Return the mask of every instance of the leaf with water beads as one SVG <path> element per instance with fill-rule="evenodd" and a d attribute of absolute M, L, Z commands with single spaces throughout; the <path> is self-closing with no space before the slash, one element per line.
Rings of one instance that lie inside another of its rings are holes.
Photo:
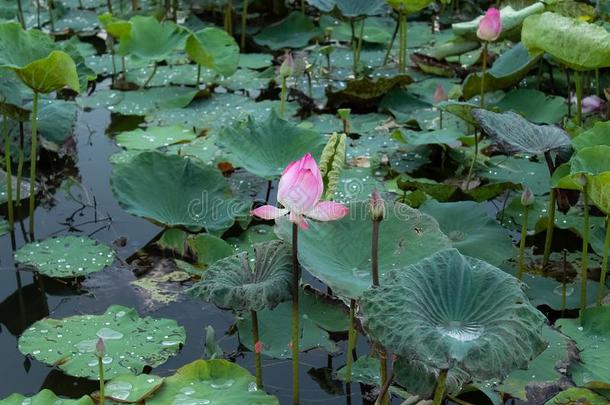
<path fill-rule="evenodd" d="M 164 381 L 164 378 L 158 376 L 145 374 L 137 375 L 122 375 L 114 378 L 110 381 L 106 382 L 105 387 L 105 396 L 106 400 L 111 400 L 120 403 L 138 403 L 150 397 L 160 388 Z M 94 393 L 93 397 L 99 397 L 99 393 Z"/>
<path fill-rule="evenodd" d="M 175 355 L 184 343 L 186 338 L 185 330 L 172 319 L 140 318 L 135 309 L 115 305 L 109 307 L 103 315 L 82 315 L 59 319 L 46 318 L 37 322 L 25 331 L 19 340 L 19 351 L 51 366 L 56 366 L 65 373 L 72 376 L 88 378 L 94 380 L 98 378 L 98 360 L 95 347 L 99 337 L 105 340 L 106 354 L 102 359 L 106 378 L 113 378 L 119 375 L 142 373 L 146 367 L 156 367 L 168 360 L 171 356 Z"/>
<path fill-rule="evenodd" d="M 78 277 L 99 271 L 112 264 L 115 258 L 115 253 L 111 248 L 92 239 L 86 237 L 68 236 L 45 239 L 40 242 L 33 242 L 25 245 L 15 252 L 15 260 L 22 265 L 31 266 L 38 272 L 49 277 L 63 278 Z"/>
<path fill-rule="evenodd" d="M 57 396 L 51 391 L 47 389 L 44 389 L 37 394 L 31 397 L 26 397 L 20 394 L 15 393 L 0 401 L 0 405 L 47 405 L 51 404 L 56 405 L 94 405 L 93 400 L 88 396 L 84 396 L 79 399 L 62 399 Z"/>

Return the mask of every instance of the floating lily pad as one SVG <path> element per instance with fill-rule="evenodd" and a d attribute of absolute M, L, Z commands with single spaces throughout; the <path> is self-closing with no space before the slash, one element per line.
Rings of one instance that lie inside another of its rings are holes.
<path fill-rule="evenodd" d="M 299 325 L 301 330 L 299 344 L 300 351 L 306 351 L 317 348 L 322 348 L 331 353 L 337 352 L 338 348 L 333 340 L 329 337 L 329 332 L 345 332 L 349 327 L 349 317 L 342 307 L 336 303 L 332 304 L 313 293 L 302 292 L 299 300 L 300 308 L 300 320 Z M 258 312 L 259 332 L 259 340 L 263 345 L 262 354 L 275 358 L 291 358 L 290 344 L 291 340 L 291 302 L 285 302 L 280 304 L 272 310 L 266 309 Z M 254 344 L 252 336 L 252 327 L 250 313 L 239 319 L 237 324 L 239 331 L 240 342 L 250 350 L 254 351 Z"/>
<path fill-rule="evenodd" d="M 143 375 L 122 375 L 114 378 L 105 384 L 105 398 L 121 403 L 134 403 L 142 401 L 152 395 L 163 385 L 164 378 L 153 375 L 141 374 Z"/>
<path fill-rule="evenodd" d="M 216 168 L 202 165 L 189 159 L 174 155 L 167 155 L 154 151 L 141 153 L 126 163 L 116 164 L 112 170 L 111 183 L 114 195 L 125 210 L 131 214 L 147 218 L 168 226 L 204 227 L 209 231 L 220 231 L 228 228 L 233 224 L 235 217 L 246 209 L 242 203 L 232 198 L 227 181 Z"/>
<path fill-rule="evenodd" d="M 313 37 L 320 36 L 322 32 L 309 18 L 300 12 L 294 11 L 290 15 L 280 22 L 267 26 L 258 34 L 253 38 L 259 45 L 266 46 L 273 50 L 285 48 L 298 48 L 306 46 Z"/>
<path fill-rule="evenodd" d="M 297 160 L 307 153 L 311 153 L 318 157 L 325 143 L 323 136 L 317 132 L 302 128 L 280 118 L 273 110 L 265 120 L 255 120 L 251 117 L 237 126 L 227 126 L 220 133 L 217 141 L 220 146 L 225 148 L 228 153 L 227 157 L 235 166 L 242 167 L 254 174 L 269 179 L 279 176 L 290 162 Z"/>
<path fill-rule="evenodd" d="M 190 130 L 180 126 L 172 126 L 170 127 L 152 127 L 145 130 L 141 129 L 137 129 L 130 131 L 121 133 L 115 136 L 115 140 L 119 146 L 128 149 L 143 150 L 156 149 L 178 143 L 185 143 L 195 139 L 196 135 Z"/>
<path fill-rule="evenodd" d="M 499 265 L 509 258 L 515 257 L 515 250 L 507 231 L 497 222 L 487 215 L 482 204 L 466 201 L 442 203 L 429 200 L 420 207 L 421 212 L 432 216 L 438 221 L 440 228 L 450 239 L 453 247 L 457 248 L 462 254 L 483 260 L 493 265 Z"/>
<path fill-rule="evenodd" d="M 64 278 L 84 276 L 101 270 L 113 263 L 115 256 L 114 251 L 109 247 L 87 237 L 65 236 L 45 240 L 41 242 L 32 242 L 21 247 L 15 254 L 15 260 L 21 264 L 31 266 L 40 273 L 49 277 Z"/>
<path fill-rule="evenodd" d="M 280 240 L 254 244 L 254 256 L 244 252 L 219 260 L 205 270 L 204 278 L 188 290 L 193 295 L 206 300 L 211 301 L 221 308 L 229 308 L 239 312 L 254 311 L 259 311 L 265 308 L 273 309 L 281 302 L 290 300 L 291 296 L 290 288 L 292 277 L 292 256 L 289 246 Z M 252 265 L 250 259 L 254 259 Z"/>
<path fill-rule="evenodd" d="M 56 405 L 94 405 L 93 400 L 88 396 L 84 396 L 79 399 L 62 399 L 57 396 L 51 391 L 47 389 L 44 389 L 37 394 L 31 397 L 26 397 L 20 394 L 13 394 L 6 398 L 0 401 L 0 405 L 47 405 L 51 404 Z"/>
<path fill-rule="evenodd" d="M 367 290 L 363 295 L 361 302 L 365 328 L 371 338 L 393 353 L 432 370 L 452 369 L 462 371 L 473 378 L 500 378 L 514 369 L 523 368 L 546 347 L 542 334 L 542 328 L 546 320 L 540 312 L 530 305 L 518 280 L 483 261 L 463 256 L 455 249 L 448 249 L 437 253 L 415 264 L 391 271 L 379 287 Z"/>
<path fill-rule="evenodd" d="M 178 352 L 185 340 L 185 330 L 171 319 L 140 318 L 135 310 L 116 305 L 109 307 L 103 315 L 82 315 L 59 319 L 46 318 L 35 323 L 19 338 L 19 350 L 46 364 L 56 366 L 68 375 L 98 380 L 98 361 L 96 351 L 96 344 L 99 338 L 105 339 L 106 353 L 102 360 L 106 378 L 112 378 L 124 374 L 141 374 L 146 366 L 155 367 L 163 363 Z"/>
<path fill-rule="evenodd" d="M 371 236 L 372 228 L 368 205 L 364 202 L 354 202 L 349 205 L 350 214 L 340 220 L 329 222 L 312 222 L 308 230 L 299 233 L 299 258 L 301 265 L 316 277 L 323 281 L 341 298 L 356 299 L 372 284 L 371 273 Z M 388 203 L 386 207 L 386 217 L 380 224 L 379 247 L 379 270 L 382 285 L 389 271 L 418 261 L 440 250 L 448 248 L 451 242 L 441 231 L 437 222 L 430 216 L 400 203 L 392 204 Z M 288 221 L 278 220 L 278 234 L 283 239 L 290 240 L 290 227 Z"/>
<path fill-rule="evenodd" d="M 223 359 L 215 359 L 211 360 L 197 360 L 178 369 L 174 375 L 166 378 L 162 388 L 151 398 L 145 402 L 149 405 L 185 404 L 204 404 L 213 403 L 217 405 L 253 404 L 268 405 L 280 405 L 277 398 L 257 389 L 255 379 L 248 371 L 236 364 Z"/>

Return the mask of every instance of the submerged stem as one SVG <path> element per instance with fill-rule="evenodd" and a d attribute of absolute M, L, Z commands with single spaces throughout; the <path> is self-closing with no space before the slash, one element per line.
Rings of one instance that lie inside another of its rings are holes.
<path fill-rule="evenodd" d="M 261 356 L 260 350 L 258 349 L 260 340 L 259 333 L 259 326 L 258 319 L 256 311 L 252 310 L 251 312 L 252 324 L 252 328 L 253 340 L 255 344 L 255 360 L 256 380 L 256 384 L 258 389 L 263 389 L 262 375 Z"/>
<path fill-rule="evenodd" d="M 445 395 L 447 375 L 448 375 L 448 369 L 444 369 L 440 371 L 440 372 L 438 377 L 433 399 L 433 405 L 441 405 L 443 401 Z"/>
<path fill-rule="evenodd" d="M 525 271 L 524 266 L 524 254 L 526 238 L 527 237 L 528 225 L 529 205 L 524 205 L 523 212 L 523 220 L 521 234 L 518 263 L 518 270 L 517 277 L 520 281 L 522 279 L 524 271 Z"/>
<path fill-rule="evenodd" d="M 296 405 L 300 404 L 299 389 L 299 337 L 300 333 L 299 320 L 299 293 L 300 271 L 298 256 L 298 225 L 294 223 L 292 225 L 292 249 L 293 269 L 292 292 L 292 313 L 291 336 L 292 362 L 292 379 L 293 395 L 292 404 Z"/>
<path fill-rule="evenodd" d="M 600 279 L 598 288 L 597 301 L 597 305 L 600 306 L 602 302 L 605 285 L 608 266 L 608 258 L 610 247 L 610 216 L 606 216 L 606 232 L 604 244 L 603 256 L 601 268 Z"/>
<path fill-rule="evenodd" d="M 38 101 L 39 96 L 37 92 L 34 92 L 33 104 L 31 116 L 32 118 L 31 129 L 32 133 L 31 138 L 30 172 L 30 185 L 29 208 L 29 233 L 32 240 L 34 240 L 34 214 L 36 190 L 35 188 L 36 174 L 37 150 L 37 123 Z"/>
<path fill-rule="evenodd" d="M 588 186 L 586 183 L 583 187 L 584 201 L 584 205 L 583 210 L 584 216 L 582 249 L 581 270 L 581 296 L 580 311 L 581 317 L 587 305 L 587 287 L 588 265 L 588 255 L 589 233 L 589 209 Z"/>

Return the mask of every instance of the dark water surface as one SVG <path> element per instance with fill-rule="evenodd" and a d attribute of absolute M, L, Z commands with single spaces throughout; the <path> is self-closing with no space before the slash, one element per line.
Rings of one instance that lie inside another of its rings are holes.
<path fill-rule="evenodd" d="M 120 264 L 158 235 L 162 228 L 124 212 L 113 197 L 109 182 L 111 167 L 107 156 L 120 150 L 106 133 L 108 127 L 115 127 L 117 123 L 107 110 L 80 111 L 75 131 L 77 144 L 76 167 L 84 192 L 74 192 L 87 206 L 75 201 L 65 192 L 58 189 L 53 196 L 52 202 L 39 205 L 36 211 L 36 239 L 65 234 L 88 235 L 109 245 L 119 238 L 126 238 L 126 246 L 120 247 L 114 246 L 120 259 L 112 267 L 92 276 L 80 291 L 49 279 L 38 280 L 27 270 L 15 271 L 10 236 L 0 237 L 0 399 L 14 392 L 31 395 L 47 387 L 62 395 L 71 396 L 87 394 L 96 389 L 98 383 L 70 377 L 35 360 L 29 360 L 17 350 L 17 341 L 20 333 L 35 321 L 46 316 L 57 318 L 86 313 L 98 314 L 104 312 L 109 305 L 116 304 L 137 308 L 142 315 L 175 319 L 186 328 L 187 336 L 186 344 L 177 356 L 152 372 L 165 376 L 173 373 L 179 367 L 201 357 L 203 351 L 204 329 L 208 324 L 213 326 L 225 353 L 235 353 L 239 346 L 237 335 L 229 336 L 226 332 L 235 319 L 232 313 L 219 310 L 213 305 L 187 298 L 177 302 L 150 310 L 142 298 L 128 283 L 134 279 L 132 272 Z M 301 391 L 303 404 L 369 404 L 363 397 L 360 384 L 351 384 L 351 397 L 343 384 L 329 378 L 331 369 L 344 364 L 344 354 L 329 357 L 323 350 L 315 350 L 301 355 Z M 282 404 L 289 404 L 291 397 L 291 360 L 263 359 L 263 370 L 266 390 L 280 398 Z M 236 361 L 254 373 L 254 357 L 247 350 L 244 354 L 236 353 Z M 16 241 L 17 249 L 25 243 L 21 225 L 16 222 Z M 362 337 L 358 349 L 359 354 L 368 353 L 368 346 Z M 23 228 L 27 230 L 27 218 L 23 217 Z M 138 124 L 137 120 L 126 125 L 132 127 Z M 344 348 L 345 340 L 339 346 Z"/>

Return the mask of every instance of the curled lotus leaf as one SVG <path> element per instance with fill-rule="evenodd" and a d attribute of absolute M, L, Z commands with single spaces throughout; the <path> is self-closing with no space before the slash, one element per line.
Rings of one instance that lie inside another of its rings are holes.
<path fill-rule="evenodd" d="M 211 301 L 221 308 L 230 308 L 237 311 L 259 311 L 265 308 L 272 309 L 280 303 L 291 298 L 290 284 L 292 279 L 292 259 L 290 247 L 282 241 L 278 240 L 254 244 L 254 255 L 252 255 L 245 251 L 218 261 L 206 269 L 203 278 L 188 291 L 193 295 Z"/>
<path fill-rule="evenodd" d="M 136 310 L 113 304 L 102 315 L 83 315 L 73 316 L 62 319 L 45 318 L 35 323 L 23 333 L 18 342 L 19 350 L 25 355 L 31 356 L 43 363 L 57 367 L 70 376 L 87 378 L 94 380 L 99 378 L 96 345 L 99 338 L 104 339 L 106 350 L 102 360 L 106 379 L 125 374 L 141 374 L 147 366 L 153 368 L 162 364 L 177 353 L 184 343 L 186 338 L 185 330 L 173 320 L 147 317 L 141 319 Z"/>
<path fill-rule="evenodd" d="M 523 368 L 547 346 L 541 334 L 546 318 L 528 302 L 521 283 L 512 276 L 493 266 L 480 260 L 463 256 L 454 248 L 437 253 L 415 264 L 390 272 L 382 282 L 380 287 L 373 287 L 363 294 L 361 302 L 365 328 L 371 338 L 392 352 L 412 362 L 420 363 L 433 370 L 460 369 L 474 379 L 501 378 L 514 369 Z"/>

